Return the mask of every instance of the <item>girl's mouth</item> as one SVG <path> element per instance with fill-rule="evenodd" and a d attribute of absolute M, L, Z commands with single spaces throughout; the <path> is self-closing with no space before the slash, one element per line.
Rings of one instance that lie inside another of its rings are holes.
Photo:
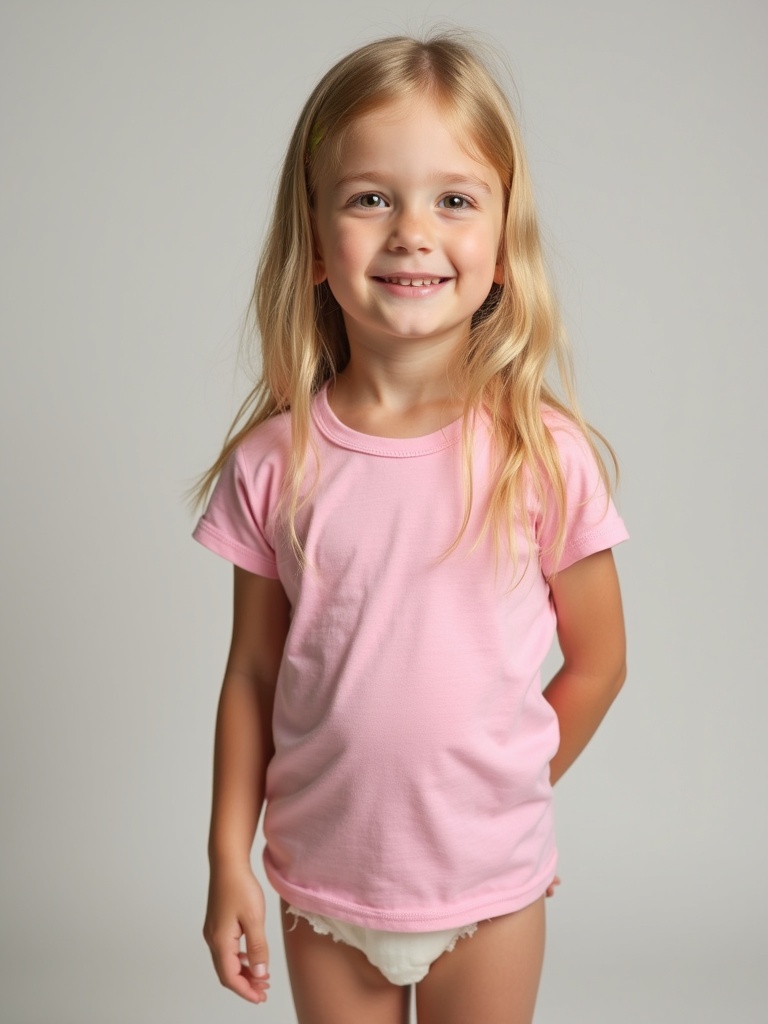
<path fill-rule="evenodd" d="M 388 276 L 386 277 L 377 277 L 376 279 L 388 284 L 416 287 L 422 287 L 441 284 L 448 279 L 440 277 L 407 278 L 395 276 Z"/>

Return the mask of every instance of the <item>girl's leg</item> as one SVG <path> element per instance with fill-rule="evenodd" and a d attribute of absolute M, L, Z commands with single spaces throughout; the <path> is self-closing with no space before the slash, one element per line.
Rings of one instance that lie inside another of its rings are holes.
<path fill-rule="evenodd" d="M 481 923 L 473 936 L 460 939 L 452 951 L 444 954 L 435 961 L 426 977 L 416 986 L 417 1024 L 532 1024 L 543 959 L 545 931 L 544 897 L 533 904 L 515 913 Z"/>
<path fill-rule="evenodd" d="M 370 963 L 362 952 L 342 942 L 336 942 L 331 936 L 318 934 L 307 921 L 287 914 L 283 902 L 281 910 L 286 956 L 296 1012 L 299 1024 L 407 1024 L 409 1015 L 410 988 L 392 984 Z"/>

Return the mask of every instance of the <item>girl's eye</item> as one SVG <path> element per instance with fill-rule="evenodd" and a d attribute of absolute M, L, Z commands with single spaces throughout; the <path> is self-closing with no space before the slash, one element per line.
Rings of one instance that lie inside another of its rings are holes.
<path fill-rule="evenodd" d="M 440 205 L 449 210 L 459 211 L 461 210 L 468 209 L 471 205 L 470 200 L 465 196 L 458 194 L 451 194 L 446 196 L 440 201 Z"/>
<path fill-rule="evenodd" d="M 366 209 L 377 209 L 386 205 L 385 201 L 381 195 L 377 193 L 367 193 L 359 196 L 353 200 L 354 204 Z"/>

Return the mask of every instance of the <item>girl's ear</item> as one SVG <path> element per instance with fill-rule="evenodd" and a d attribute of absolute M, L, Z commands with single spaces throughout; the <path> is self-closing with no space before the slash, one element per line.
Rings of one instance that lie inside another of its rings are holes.
<path fill-rule="evenodd" d="M 325 281 L 327 276 L 325 268 L 324 262 L 320 256 L 316 254 L 313 263 L 313 282 L 315 286 L 319 285 Z"/>
<path fill-rule="evenodd" d="M 493 282 L 498 285 L 503 285 L 504 281 L 504 268 L 502 263 L 497 263 L 495 267 L 493 278 Z"/>

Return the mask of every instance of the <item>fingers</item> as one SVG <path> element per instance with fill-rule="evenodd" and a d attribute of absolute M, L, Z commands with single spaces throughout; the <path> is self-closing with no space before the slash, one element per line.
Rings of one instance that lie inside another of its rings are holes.
<path fill-rule="evenodd" d="M 240 955 L 241 968 L 251 987 L 252 992 L 259 996 L 258 1002 L 266 1000 L 269 986 L 269 952 L 263 928 L 251 922 L 244 929 L 246 949 L 245 953 Z"/>
<path fill-rule="evenodd" d="M 265 909 L 263 891 L 249 867 L 218 865 L 211 873 L 206 919 L 203 931 L 204 937 L 210 949 L 215 969 L 221 984 L 251 1003 L 260 1003 L 266 1001 L 269 984 L 269 953 L 265 933 Z"/>
<path fill-rule="evenodd" d="M 269 987 L 269 974 L 266 962 L 260 961 L 251 968 L 248 954 L 239 950 L 239 940 L 234 946 L 230 946 L 226 951 L 219 947 L 212 946 L 211 950 L 215 969 L 222 985 L 246 1000 L 255 1003 L 261 1003 L 266 1000 Z"/>
<path fill-rule="evenodd" d="M 206 935 L 216 972 L 222 985 L 248 1001 L 260 1004 L 266 1000 L 269 987 L 268 949 L 262 928 L 254 923 L 249 927 Z M 241 934 L 246 935 L 246 952 L 241 951 Z"/>

